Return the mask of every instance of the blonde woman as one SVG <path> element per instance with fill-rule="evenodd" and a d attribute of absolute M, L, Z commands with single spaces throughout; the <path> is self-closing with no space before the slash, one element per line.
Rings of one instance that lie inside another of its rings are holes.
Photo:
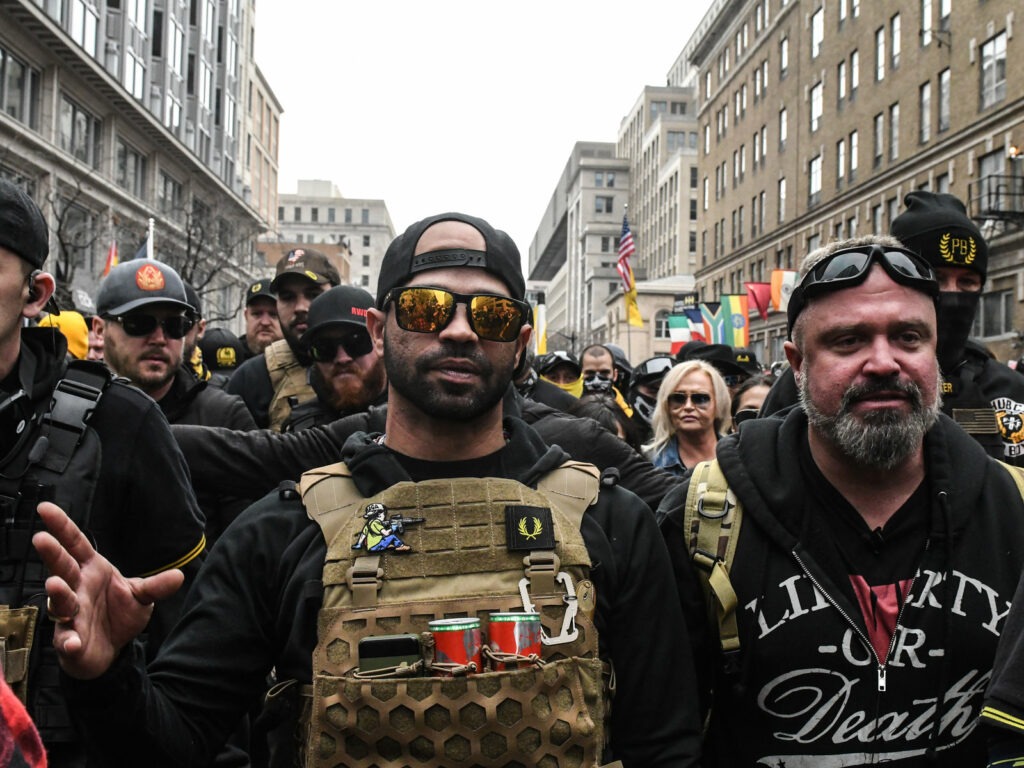
<path fill-rule="evenodd" d="M 690 360 L 675 365 L 665 376 L 660 386 L 652 422 L 654 438 L 644 446 L 645 453 L 654 465 L 673 474 L 681 476 L 698 462 L 715 458 L 715 449 L 719 438 L 729 427 L 730 395 L 723 378 L 713 366 L 701 360 Z"/>

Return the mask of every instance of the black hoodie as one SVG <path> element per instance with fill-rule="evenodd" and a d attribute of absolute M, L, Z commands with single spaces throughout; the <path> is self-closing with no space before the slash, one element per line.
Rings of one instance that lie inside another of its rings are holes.
<path fill-rule="evenodd" d="M 879 664 L 860 610 L 833 562 L 822 562 L 822 546 L 808 534 L 805 475 L 799 463 L 805 452 L 807 424 L 803 410 L 795 409 L 786 416 L 756 420 L 718 444 L 718 458 L 726 478 L 743 506 L 741 533 L 730 578 L 737 593 L 741 655 L 731 673 L 708 656 L 716 641 L 699 640 L 698 668 L 715 669 L 712 721 L 706 749 L 708 766 L 857 766 L 883 763 L 897 767 L 985 765 L 984 739 L 975 726 L 998 638 L 1024 562 L 1024 502 L 1010 474 L 944 415 L 925 437 L 926 479 L 929 519 L 920 526 L 928 537 L 885 662 Z M 658 512 L 682 593 L 693 597 L 693 573 L 681 524 L 686 487 L 668 494 Z M 699 622 L 701 612 L 690 605 L 686 620 Z M 944 693 L 938 713 L 933 702 Z"/>
<path fill-rule="evenodd" d="M 204 766 L 250 702 L 263 694 L 265 676 L 274 667 L 279 680 L 310 681 L 326 545 L 318 525 L 309 520 L 296 494 L 274 492 L 247 510 L 218 541 L 188 597 L 184 616 L 148 675 L 124 656 L 104 676 L 92 682 L 66 680 L 84 729 L 109 766 L 135 766 L 143 754 L 149 766 Z M 597 622 L 602 650 L 613 660 L 618 687 L 612 706 L 611 745 L 615 757 L 631 768 L 697 765 L 700 733 L 692 660 L 666 554 L 650 510 L 632 494 L 618 487 L 604 487 L 597 503 L 585 514 L 581 531 L 593 564 L 591 575 L 598 597 Z M 499 459 L 505 476 L 530 484 L 568 458 L 561 449 L 547 447 L 534 431 L 517 419 L 504 420 L 509 442 Z M 409 477 L 402 465 L 389 450 L 361 431 L 346 441 L 342 454 L 360 491 L 369 496 Z M 273 765 L 292 765 L 293 753 Z"/>

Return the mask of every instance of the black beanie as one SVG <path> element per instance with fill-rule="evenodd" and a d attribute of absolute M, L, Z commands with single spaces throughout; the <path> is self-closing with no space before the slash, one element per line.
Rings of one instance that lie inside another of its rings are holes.
<path fill-rule="evenodd" d="M 977 225 L 968 217 L 964 204 L 951 194 L 915 191 L 906 195 L 904 199 L 906 210 L 892 221 L 890 233 L 904 244 L 907 248 L 920 254 L 933 268 L 952 267 L 966 268 L 976 272 L 985 280 L 987 269 L 988 247 Z"/>

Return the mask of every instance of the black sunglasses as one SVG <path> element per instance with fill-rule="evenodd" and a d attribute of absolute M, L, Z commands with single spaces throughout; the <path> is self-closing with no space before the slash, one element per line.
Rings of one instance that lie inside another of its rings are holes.
<path fill-rule="evenodd" d="M 705 407 L 711 403 L 712 395 L 705 393 L 694 393 L 690 394 L 686 393 L 674 392 L 667 396 L 667 400 L 672 407 L 680 407 L 686 404 L 688 400 L 697 408 L 701 408 Z"/>
<path fill-rule="evenodd" d="M 529 321 L 530 309 L 528 304 L 508 297 L 489 294 L 463 294 L 432 286 L 414 286 L 391 289 L 386 296 L 383 304 L 384 308 L 393 301 L 397 325 L 403 330 L 421 333 L 438 333 L 452 321 L 457 304 L 466 304 L 469 326 L 479 338 L 490 341 L 505 342 L 515 341 L 522 327 Z"/>
<path fill-rule="evenodd" d="M 939 294 L 939 286 L 932 269 L 918 254 L 904 249 L 874 244 L 840 250 L 818 262 L 802 279 L 792 292 L 788 306 L 787 317 L 790 334 L 797 318 L 806 306 L 807 301 L 815 296 L 857 285 L 865 281 L 873 263 L 877 261 L 895 282 L 916 289 L 934 297 Z"/>
<path fill-rule="evenodd" d="M 338 347 L 343 348 L 348 356 L 354 359 L 367 354 L 372 351 L 373 345 L 368 332 L 356 332 L 340 338 L 321 338 L 310 343 L 309 348 L 311 357 L 318 362 L 331 362 L 336 358 Z"/>
<path fill-rule="evenodd" d="M 759 414 L 758 409 L 751 409 L 750 408 L 738 410 L 733 416 L 733 424 L 738 427 L 740 423 L 758 418 Z"/>
<path fill-rule="evenodd" d="M 127 335 L 134 337 L 143 337 L 148 336 L 154 332 L 158 326 L 162 328 L 166 337 L 170 339 L 179 339 L 184 337 L 194 325 L 193 321 L 185 316 L 173 316 L 161 319 L 145 313 L 133 313 L 128 315 L 110 316 L 104 316 L 109 320 L 113 320 L 119 323 Z"/>

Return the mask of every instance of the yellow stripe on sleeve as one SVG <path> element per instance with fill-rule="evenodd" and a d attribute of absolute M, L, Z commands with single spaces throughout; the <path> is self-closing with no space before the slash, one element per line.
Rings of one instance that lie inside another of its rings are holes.
<path fill-rule="evenodd" d="M 149 572 L 141 574 L 142 577 L 146 577 L 169 570 L 183 567 L 200 555 L 206 546 L 206 539 L 204 534 L 195 547 L 179 559 Z"/>

